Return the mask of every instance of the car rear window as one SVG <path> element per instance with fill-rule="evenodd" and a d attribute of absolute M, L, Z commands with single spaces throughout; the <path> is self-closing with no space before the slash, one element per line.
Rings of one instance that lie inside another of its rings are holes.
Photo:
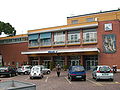
<path fill-rule="evenodd" d="M 78 71 L 84 71 L 84 67 L 80 66 L 82 67 L 74 67 L 73 66 L 72 71 L 80 72 Z"/>
<path fill-rule="evenodd" d="M 108 67 L 104 66 L 105 67 L 100 67 L 100 69 L 98 70 L 103 71 L 108 71 L 112 70 Z"/>

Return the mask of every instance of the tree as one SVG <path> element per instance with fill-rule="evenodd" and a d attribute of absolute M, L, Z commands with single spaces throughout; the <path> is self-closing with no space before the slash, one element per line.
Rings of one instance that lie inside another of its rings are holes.
<path fill-rule="evenodd" d="M 3 32 L 8 35 L 11 36 L 15 36 L 16 34 L 16 29 L 15 31 L 14 27 L 11 27 L 13 26 L 8 23 L 5 23 L 1 21 L 0 22 L 0 36 L 2 32 Z"/>

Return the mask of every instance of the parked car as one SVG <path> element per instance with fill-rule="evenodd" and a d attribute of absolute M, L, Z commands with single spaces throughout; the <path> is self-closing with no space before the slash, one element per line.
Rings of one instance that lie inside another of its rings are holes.
<path fill-rule="evenodd" d="M 96 66 L 93 70 L 92 75 L 95 80 L 96 78 L 96 82 L 98 79 L 111 79 L 109 80 L 113 81 L 113 73 L 110 67 L 106 65 L 98 65 L 100 66 Z"/>
<path fill-rule="evenodd" d="M 72 82 L 73 79 L 84 79 L 82 80 L 86 81 L 86 74 L 85 70 L 83 66 L 78 66 L 80 65 L 76 66 L 70 66 L 68 72 L 68 80 L 69 78 Z"/>
<path fill-rule="evenodd" d="M 12 76 L 16 76 L 17 74 L 16 69 L 10 66 L 2 66 L 4 67 L 0 67 L 0 76 L 3 75 L 11 77 Z"/>
<path fill-rule="evenodd" d="M 51 70 L 42 65 L 39 65 L 43 68 L 42 69 L 43 74 L 50 74 L 51 72 Z"/>
<path fill-rule="evenodd" d="M 30 79 L 36 78 L 36 77 L 40 78 L 44 78 L 43 77 L 42 67 L 39 65 L 35 65 L 37 66 L 33 66 L 31 69 L 30 75 Z"/>
<path fill-rule="evenodd" d="M 31 66 L 29 65 L 24 65 L 22 66 L 17 68 L 17 72 L 18 74 L 22 74 L 26 75 L 30 74 Z"/>

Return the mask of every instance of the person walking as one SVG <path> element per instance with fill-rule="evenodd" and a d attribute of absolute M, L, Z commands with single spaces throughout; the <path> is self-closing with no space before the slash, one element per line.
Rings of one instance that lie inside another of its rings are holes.
<path fill-rule="evenodd" d="M 59 64 L 56 66 L 57 75 L 59 78 L 60 74 L 61 68 Z"/>

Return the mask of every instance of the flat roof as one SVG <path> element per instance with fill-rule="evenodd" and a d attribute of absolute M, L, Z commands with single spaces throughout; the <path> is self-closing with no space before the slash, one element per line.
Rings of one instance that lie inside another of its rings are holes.
<path fill-rule="evenodd" d="M 22 37 L 27 37 L 29 35 L 25 34 L 19 34 L 21 35 L 10 36 L 4 37 L 0 37 L 0 40 L 5 39 L 9 39 Z"/>
<path fill-rule="evenodd" d="M 71 18 L 79 17 L 92 15 L 97 14 L 107 13 L 111 12 L 115 12 L 120 11 L 120 9 L 118 9 L 116 10 L 104 11 L 97 12 L 95 13 L 91 13 L 87 14 L 79 15 L 68 17 L 67 16 L 68 19 Z"/>

